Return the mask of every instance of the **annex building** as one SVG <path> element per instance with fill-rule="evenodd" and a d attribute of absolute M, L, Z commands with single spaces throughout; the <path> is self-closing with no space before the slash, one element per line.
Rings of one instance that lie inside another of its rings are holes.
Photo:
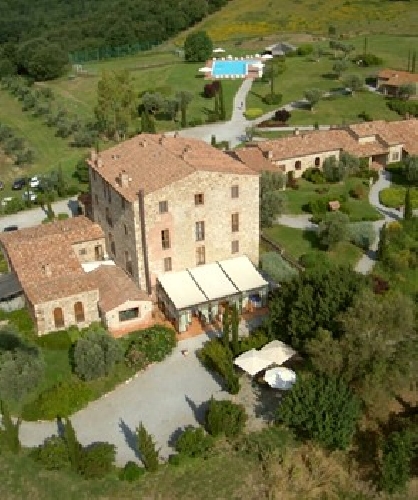
<path fill-rule="evenodd" d="M 418 119 L 413 119 L 388 122 L 382 120 L 355 124 L 342 128 L 301 133 L 296 131 L 295 135 L 278 139 L 260 142 L 255 145 L 233 151 L 231 155 L 251 169 L 255 171 L 271 170 L 267 162 L 273 167 L 273 171 L 279 171 L 298 178 L 309 168 L 321 168 L 325 159 L 331 157 L 340 158 L 340 153 L 344 151 L 367 161 L 370 168 L 382 169 L 387 164 L 399 161 L 407 155 L 418 155 Z"/>

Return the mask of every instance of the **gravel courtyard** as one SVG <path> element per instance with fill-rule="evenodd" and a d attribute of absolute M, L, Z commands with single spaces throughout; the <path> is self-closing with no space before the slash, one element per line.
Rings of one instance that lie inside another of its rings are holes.
<path fill-rule="evenodd" d="M 73 416 L 72 420 L 81 444 L 87 444 L 97 441 L 107 441 L 116 445 L 117 449 L 116 463 L 120 466 L 130 460 L 139 461 L 134 450 L 136 445 L 135 428 L 141 420 L 147 429 L 154 437 L 162 457 L 167 458 L 173 451 L 169 445 L 179 429 L 189 425 L 196 425 L 196 419 L 200 421 L 205 412 L 202 405 L 213 395 L 217 400 L 229 397 L 212 374 L 203 367 L 197 358 L 195 352 L 209 337 L 205 334 L 179 342 L 172 354 L 161 363 L 156 363 L 137 375 L 134 379 L 93 403 Z M 24 446 L 34 446 L 42 443 L 45 438 L 58 432 L 56 422 L 23 422 L 20 433 L 21 441 Z M 190 350 L 188 357 L 181 354 L 184 349 Z"/>

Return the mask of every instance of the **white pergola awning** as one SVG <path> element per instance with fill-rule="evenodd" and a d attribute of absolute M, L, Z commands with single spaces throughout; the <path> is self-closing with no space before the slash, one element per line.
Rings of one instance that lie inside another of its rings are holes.
<path fill-rule="evenodd" d="M 163 275 L 158 278 L 159 282 L 176 309 L 184 309 L 207 301 L 207 297 L 201 291 L 187 270 L 184 271 L 169 273 Z"/>
<path fill-rule="evenodd" d="M 177 310 L 188 309 L 198 305 L 237 295 L 244 292 L 248 292 L 267 287 L 268 283 L 263 279 L 247 256 L 241 256 L 176 272 L 165 273 L 158 277 L 158 281 L 173 305 Z"/>
<path fill-rule="evenodd" d="M 213 264 L 208 264 L 189 269 L 189 272 L 205 295 L 208 300 L 213 300 L 238 294 L 240 290 L 229 280 L 218 263 L 211 263 Z"/>
<path fill-rule="evenodd" d="M 262 277 L 247 256 L 241 256 L 235 258 L 219 261 L 219 265 L 223 270 L 224 272 L 241 292 L 257 289 L 268 285 L 267 281 Z"/>

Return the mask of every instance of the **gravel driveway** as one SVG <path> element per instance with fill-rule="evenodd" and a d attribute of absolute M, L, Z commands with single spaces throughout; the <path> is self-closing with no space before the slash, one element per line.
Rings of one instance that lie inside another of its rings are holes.
<path fill-rule="evenodd" d="M 154 437 L 162 457 L 167 458 L 172 452 L 170 445 L 173 434 L 188 425 L 196 425 L 196 417 L 199 421 L 205 413 L 203 404 L 213 396 L 218 399 L 228 398 L 228 394 L 221 390 L 220 384 L 200 363 L 194 352 L 209 338 L 204 334 L 179 342 L 171 355 L 162 362 L 153 365 L 133 379 L 74 415 L 71 419 L 81 443 L 88 444 L 97 441 L 107 441 L 116 445 L 117 449 L 116 463 L 122 465 L 130 460 L 138 460 L 134 450 L 136 445 L 135 428 L 141 420 L 147 429 Z M 24 446 L 34 446 L 40 444 L 48 436 L 57 432 L 57 425 L 53 422 L 23 422 L 20 433 L 21 441 Z M 189 349 L 189 356 L 182 355 L 184 349 Z"/>

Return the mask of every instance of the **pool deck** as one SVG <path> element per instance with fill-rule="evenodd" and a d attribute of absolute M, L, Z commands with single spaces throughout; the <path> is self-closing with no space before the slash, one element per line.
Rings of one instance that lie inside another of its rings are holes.
<path fill-rule="evenodd" d="M 241 74 L 235 75 L 231 74 L 221 75 L 213 75 L 212 72 L 207 72 L 204 76 L 205 80 L 227 79 L 242 79 L 240 80 L 249 79 L 254 79 L 260 77 L 262 74 L 262 70 L 260 76 L 260 70 L 249 63 L 247 75 Z M 258 61 L 263 62 L 263 59 L 260 57 L 233 57 L 231 60 L 231 57 L 214 57 L 210 59 L 206 62 L 205 66 L 209 68 L 213 68 L 214 63 L 217 61 L 227 62 L 229 61 L 233 62 Z"/>

